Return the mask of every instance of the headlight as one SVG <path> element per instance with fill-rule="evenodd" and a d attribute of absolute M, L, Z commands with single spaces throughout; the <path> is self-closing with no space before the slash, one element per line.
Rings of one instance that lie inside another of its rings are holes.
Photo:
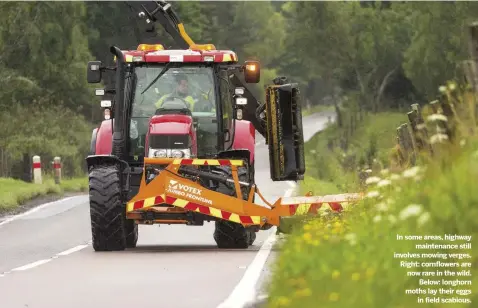
<path fill-rule="evenodd" d="M 185 155 L 184 154 L 182 151 L 178 150 L 172 150 L 172 154 L 171 152 L 172 157 L 177 158 L 181 158 Z"/>
<path fill-rule="evenodd" d="M 148 155 L 149 158 L 166 158 L 167 156 L 167 150 L 165 149 L 151 149 L 150 147 Z"/>
<path fill-rule="evenodd" d="M 167 151 L 165 150 L 158 150 L 154 152 L 154 157 L 161 158 L 166 158 L 167 156 Z"/>
<path fill-rule="evenodd" d="M 190 149 L 183 149 L 179 150 L 172 150 L 171 156 L 175 158 L 189 158 L 191 157 L 191 153 Z"/>
<path fill-rule="evenodd" d="M 191 153 L 190 149 L 149 149 L 149 153 L 148 157 L 151 158 L 189 158 L 191 157 Z"/>

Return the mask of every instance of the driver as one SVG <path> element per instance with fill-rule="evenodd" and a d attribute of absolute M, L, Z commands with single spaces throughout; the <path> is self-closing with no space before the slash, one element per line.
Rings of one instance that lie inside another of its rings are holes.
<path fill-rule="evenodd" d="M 162 105 L 165 99 L 172 96 L 172 97 L 176 97 L 180 98 L 189 104 L 188 108 L 193 112 L 195 101 L 192 96 L 189 95 L 188 78 L 184 75 L 182 74 L 175 77 L 177 84 L 175 90 L 171 93 L 163 96 L 156 102 L 155 106 L 159 109 Z"/>

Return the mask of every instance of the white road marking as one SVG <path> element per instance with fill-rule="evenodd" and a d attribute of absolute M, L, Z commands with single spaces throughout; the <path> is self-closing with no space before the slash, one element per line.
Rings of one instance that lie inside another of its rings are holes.
<path fill-rule="evenodd" d="M 249 266 L 248 266 L 246 271 L 240 282 L 226 300 L 220 304 L 217 308 L 241 308 L 247 303 L 256 299 L 256 286 L 269 255 L 274 244 L 277 239 L 276 234 L 276 226 L 270 229 L 271 233 L 262 246 Z M 289 197 L 294 193 L 294 188 L 290 188 L 285 192 L 284 197 Z"/>
<path fill-rule="evenodd" d="M 88 244 L 84 245 L 79 245 L 70 249 L 69 249 L 57 254 L 57 256 L 65 256 L 70 254 L 81 250 L 89 246 Z"/>
<path fill-rule="evenodd" d="M 217 307 L 220 308 L 242 308 L 244 304 L 254 299 L 256 291 L 256 284 L 258 280 L 276 239 L 275 232 L 275 228 L 271 228 L 271 233 L 256 255 L 254 259 L 247 269 L 242 279 L 227 299 Z"/>
<path fill-rule="evenodd" d="M 22 271 L 26 270 L 31 269 L 40 265 L 50 262 L 52 259 L 51 257 L 50 259 L 46 259 L 33 262 L 23 266 L 12 269 L 12 271 Z"/>
<path fill-rule="evenodd" d="M 287 181 L 287 183 L 290 187 L 295 188 L 297 185 L 295 182 L 291 181 Z"/>
<path fill-rule="evenodd" d="M 12 272 L 17 271 L 22 271 L 34 268 L 36 267 L 47 263 L 62 256 L 66 256 L 75 252 L 77 252 L 91 245 L 91 241 L 90 240 L 87 244 L 79 245 L 59 253 L 48 259 L 45 259 L 37 261 L 18 267 L 6 272 L 0 273 L 0 277 L 3 277 Z"/>
<path fill-rule="evenodd" d="M 1 226 L 16 220 L 20 218 L 36 212 L 47 207 L 48 207 L 74 198 L 78 196 L 72 196 L 55 201 L 43 204 L 36 207 L 25 212 L 8 218 L 1 222 L 0 221 L 0 226 Z"/>

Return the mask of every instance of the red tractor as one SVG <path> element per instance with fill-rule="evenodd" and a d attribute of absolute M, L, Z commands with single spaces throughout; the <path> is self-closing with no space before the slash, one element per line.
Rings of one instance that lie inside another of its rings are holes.
<path fill-rule="evenodd" d="M 138 239 L 138 224 L 170 224 L 203 225 L 204 221 L 215 221 L 214 238 L 219 248 L 246 248 L 254 242 L 257 232 L 278 224 L 278 213 L 269 214 L 259 209 L 269 210 L 254 204 L 256 190 L 254 182 L 254 154 L 256 130 L 266 138 L 270 154 L 271 176 L 274 181 L 302 180 L 305 169 L 301 116 L 297 84 L 288 84 L 278 78 L 267 90 L 267 103 L 260 104 L 244 83 L 258 83 L 260 79 L 260 66 L 258 61 L 247 61 L 242 66 L 233 50 L 217 50 L 212 44 L 196 45 L 185 33 L 184 28 L 168 3 L 159 1 L 151 12 L 144 6 L 140 14 L 149 24 L 159 21 L 182 49 L 165 50 L 161 44 L 140 44 L 136 50 L 122 50 L 113 46 L 110 50 L 115 57 L 115 68 L 104 67 L 100 61 L 88 62 L 87 78 L 89 83 L 100 83 L 105 70 L 115 70 L 115 90 L 105 91 L 114 93 L 114 100 L 102 101 L 106 119 L 93 132 L 91 152 L 88 157 L 91 223 L 93 246 L 96 251 L 122 250 L 135 247 Z M 97 90 L 97 95 L 104 95 L 105 89 Z"/>

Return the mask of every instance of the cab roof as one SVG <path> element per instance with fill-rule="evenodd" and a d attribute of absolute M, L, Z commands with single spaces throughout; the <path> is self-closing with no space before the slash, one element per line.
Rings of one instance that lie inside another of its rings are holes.
<path fill-rule="evenodd" d="M 200 62 L 209 63 L 207 62 L 222 63 L 226 62 L 233 63 L 237 63 L 238 61 L 237 55 L 233 51 L 227 50 L 193 50 L 189 49 L 185 50 L 153 50 L 149 51 L 137 50 L 131 50 L 123 51 L 123 55 L 125 56 L 125 62 L 131 63 L 132 62 L 160 63 L 177 62 L 193 62 L 202 63 Z"/>

